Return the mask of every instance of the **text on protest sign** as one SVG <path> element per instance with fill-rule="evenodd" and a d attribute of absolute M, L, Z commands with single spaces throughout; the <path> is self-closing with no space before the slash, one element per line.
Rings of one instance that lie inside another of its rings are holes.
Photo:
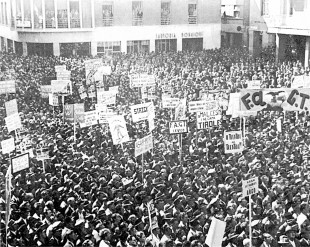
<path fill-rule="evenodd" d="M 179 120 L 177 121 L 173 121 L 169 122 L 169 133 L 172 134 L 176 134 L 187 133 L 188 131 L 187 120 Z"/>
<path fill-rule="evenodd" d="M 135 145 L 135 157 L 136 157 L 152 149 L 153 147 L 153 139 L 152 135 L 149 135 L 141 139 L 136 140 Z"/>
<path fill-rule="evenodd" d="M 291 84 L 291 88 L 310 88 L 310 76 L 301 75 L 299 76 L 295 76 L 292 83 Z"/>
<path fill-rule="evenodd" d="M 80 123 L 81 128 L 87 127 L 98 124 L 98 114 L 96 110 L 92 111 L 84 112 L 84 122 L 82 123 Z"/>
<path fill-rule="evenodd" d="M 310 109 L 310 89 L 301 89 L 283 88 L 273 89 L 265 88 L 267 89 L 255 90 L 241 90 L 240 95 L 241 111 L 300 111 L 304 110 L 306 111 Z"/>
<path fill-rule="evenodd" d="M 41 85 L 41 94 L 42 98 L 46 98 L 50 97 L 48 96 L 51 92 L 52 94 L 52 86 L 50 85 Z"/>
<path fill-rule="evenodd" d="M 92 84 L 90 83 L 94 80 L 95 82 L 97 78 L 98 80 L 98 75 L 95 79 L 97 72 L 98 74 L 98 69 L 103 66 L 103 63 L 101 59 L 92 59 L 84 62 L 85 65 L 86 81 L 87 84 Z"/>
<path fill-rule="evenodd" d="M 55 67 L 55 71 L 56 73 L 66 71 L 66 65 L 56 65 Z"/>
<path fill-rule="evenodd" d="M 155 86 L 155 77 L 154 75 L 142 74 L 134 74 L 130 75 L 130 86 L 131 88 L 136 87 L 144 87 Z"/>
<path fill-rule="evenodd" d="M 117 116 L 113 116 L 109 118 L 108 119 L 109 126 L 111 133 L 114 146 L 122 143 L 127 142 L 130 140 L 128 133 L 124 116 L 118 115 Z"/>
<path fill-rule="evenodd" d="M 11 80 L 7 81 L 0 81 L 0 94 L 3 94 L 16 93 L 15 81 Z"/>
<path fill-rule="evenodd" d="M 116 101 L 116 92 L 114 91 L 110 91 L 98 90 L 97 93 L 97 103 L 100 104 L 111 105 L 115 105 Z"/>
<path fill-rule="evenodd" d="M 71 78 L 71 71 L 60 71 L 62 72 L 57 72 L 56 78 L 58 79 L 56 80 L 70 80 Z"/>
<path fill-rule="evenodd" d="M 23 170 L 29 168 L 29 153 L 26 153 L 19 156 L 13 157 L 11 160 L 12 169 L 12 173 L 15 173 Z"/>
<path fill-rule="evenodd" d="M 115 116 L 118 114 L 112 110 L 114 109 L 110 109 L 105 106 L 105 108 L 101 107 L 97 107 L 98 104 L 96 104 L 96 110 L 98 114 L 98 119 L 100 124 L 108 124 L 108 120 L 107 119 L 113 116 Z"/>
<path fill-rule="evenodd" d="M 251 81 L 247 81 L 247 88 L 250 89 L 260 89 L 261 87 L 261 81 L 259 80 L 255 80 Z"/>
<path fill-rule="evenodd" d="M 15 113 L 18 113 L 18 110 L 17 101 L 18 100 L 15 99 L 5 102 L 6 115 L 9 116 Z"/>
<path fill-rule="evenodd" d="M 78 123 L 84 122 L 84 103 L 77 103 L 75 104 L 74 105 L 74 120 L 77 124 Z"/>
<path fill-rule="evenodd" d="M 214 100 L 215 101 L 207 101 L 204 100 L 200 101 L 193 101 L 189 102 L 189 112 L 191 113 L 200 112 L 204 112 L 208 110 L 214 110 L 218 109 L 218 101 Z"/>
<path fill-rule="evenodd" d="M 246 180 L 242 180 L 242 196 L 244 197 L 252 195 L 258 193 L 258 177 L 257 177 Z"/>
<path fill-rule="evenodd" d="M 182 120 L 186 115 L 186 98 L 182 98 L 184 99 L 180 99 L 180 101 L 178 105 L 175 110 L 175 120 Z"/>
<path fill-rule="evenodd" d="M 49 105 L 54 106 L 58 106 L 59 105 L 58 96 L 59 95 L 54 94 L 50 93 L 52 94 L 49 94 Z"/>
<path fill-rule="evenodd" d="M 221 122 L 221 117 L 222 117 L 221 113 L 221 109 L 217 109 L 219 110 L 213 110 L 202 112 L 195 113 L 197 114 L 197 129 L 205 129 L 210 128 L 215 126 L 219 126 Z"/>
<path fill-rule="evenodd" d="M 131 105 L 131 110 L 132 118 L 133 122 L 136 122 L 148 119 L 149 113 L 150 115 L 149 111 L 152 104 L 153 107 L 153 103 L 142 103 L 144 104 L 140 104 L 132 106 Z M 153 109 L 154 111 L 154 108 Z"/>
<path fill-rule="evenodd" d="M 67 104 L 65 105 L 64 106 L 64 121 L 71 122 L 75 121 L 74 120 L 74 104 Z"/>
<path fill-rule="evenodd" d="M 14 138 L 12 138 L 5 140 L 1 141 L 1 145 L 2 151 L 3 154 L 8 153 L 9 153 L 15 150 L 15 145 Z"/>
<path fill-rule="evenodd" d="M 235 153 L 242 152 L 243 150 L 243 146 L 242 131 L 232 131 L 226 132 L 225 130 L 224 135 L 224 139 L 225 153 Z"/>
<path fill-rule="evenodd" d="M 114 87 L 109 87 L 109 91 L 113 91 L 117 93 L 118 93 L 119 89 L 119 86 L 112 86 Z"/>
<path fill-rule="evenodd" d="M 51 80 L 51 84 L 52 90 L 53 93 L 64 94 L 70 94 L 72 92 L 72 88 L 71 81 L 69 80 Z"/>
<path fill-rule="evenodd" d="M 22 125 L 20 117 L 18 113 L 15 113 L 5 118 L 6 126 L 9 132 L 13 131 L 22 127 Z"/>
<path fill-rule="evenodd" d="M 162 100 L 163 109 L 164 108 L 176 108 L 178 105 L 180 101 L 180 99 L 178 98 L 163 97 Z"/>

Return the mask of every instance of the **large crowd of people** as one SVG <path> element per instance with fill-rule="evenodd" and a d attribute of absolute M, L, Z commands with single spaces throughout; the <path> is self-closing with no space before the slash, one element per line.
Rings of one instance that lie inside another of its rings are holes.
<path fill-rule="evenodd" d="M 156 54 L 117 54 L 103 60 L 112 65 L 112 74 L 104 77 L 102 83 L 105 88 L 120 86 L 113 112 L 125 115 L 130 142 L 114 146 L 108 124 L 99 124 L 74 130 L 72 124 L 63 121 L 62 106 L 56 107 L 50 106 L 47 98 L 42 97 L 39 86 L 48 84 L 55 75 L 55 65 L 65 65 L 71 72 L 72 94 L 65 97 L 65 103 L 84 103 L 86 111 L 93 109 L 97 99 L 81 99 L 78 87 L 86 84 L 84 61 L 91 59 L 87 57 L 55 57 L 21 56 L 5 53 L 0 54 L 0 81 L 13 79 L 16 83 L 16 94 L 0 94 L 0 142 L 14 136 L 16 144 L 28 139 L 28 149 L 32 148 L 34 156 L 30 158 L 30 168 L 13 174 L 10 207 L 10 218 L 6 221 L 6 197 L 5 176 L 10 163 L 10 158 L 19 155 L 21 151 L 17 149 L 9 155 L 0 153 L 0 179 L 1 243 L 10 246 L 111 246 L 115 247 L 132 246 L 182 246 L 187 247 L 208 246 L 205 242 L 213 217 L 226 222 L 222 246 L 250 246 L 249 223 L 249 202 L 252 207 L 252 246 L 310 246 L 309 196 L 310 192 L 310 175 L 307 168 L 310 166 L 308 112 L 258 112 L 256 116 L 245 117 L 245 147 L 242 153 L 224 154 L 223 131 L 240 130 L 241 117 L 233 118 L 226 113 L 227 107 L 224 102 L 221 125 L 197 131 L 195 114 L 186 113 L 189 123 L 188 133 L 183 134 L 181 145 L 177 135 L 170 135 L 166 125 L 173 119 L 170 109 L 162 108 L 161 102 L 164 85 L 170 85 L 172 97 L 185 98 L 189 101 L 199 100 L 206 95 L 217 97 L 223 102 L 229 100 L 229 94 L 247 87 L 247 80 L 260 80 L 263 88 L 277 88 L 290 87 L 293 76 L 307 74 L 310 70 L 297 61 L 275 62 L 274 48 L 265 48 L 259 56 L 253 57 L 244 49 L 218 49 L 195 52 L 176 52 Z M 155 104 L 154 148 L 144 155 L 144 160 L 134 155 L 134 141 L 149 134 L 148 122 L 131 122 L 130 106 L 144 102 L 140 90 L 129 86 L 129 74 L 142 72 L 156 75 Z M 4 121 L 6 114 L 4 103 L 16 97 L 23 128 L 15 132 L 8 132 Z M 242 196 L 242 179 L 259 177 L 259 192 L 250 198 Z M 151 228 L 147 203 L 154 203 L 157 224 Z M 43 162 L 35 157 L 42 147 L 47 150 L 49 158 Z M 277 131 L 276 119 L 282 119 L 282 132 Z"/>

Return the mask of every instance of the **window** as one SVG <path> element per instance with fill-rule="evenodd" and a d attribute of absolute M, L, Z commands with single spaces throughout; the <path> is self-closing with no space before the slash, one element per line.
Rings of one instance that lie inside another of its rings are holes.
<path fill-rule="evenodd" d="M 269 0 L 261 0 L 261 13 L 262 17 L 264 15 L 269 15 Z"/>
<path fill-rule="evenodd" d="M 197 24 L 197 4 L 195 3 L 189 3 L 188 6 L 188 23 L 191 24 Z"/>
<path fill-rule="evenodd" d="M 293 0 L 289 0 L 289 15 L 293 15 L 294 11 L 293 10 Z"/>
<path fill-rule="evenodd" d="M 3 24 L 4 22 L 4 15 L 3 10 L 4 12 L 3 8 L 3 4 L 1 1 L 1 11 L 0 9 L 1 13 L 0 23 Z"/>
<path fill-rule="evenodd" d="M 142 1 L 133 1 L 132 4 L 132 25 L 135 26 L 139 26 L 143 24 L 143 5 Z"/>
<path fill-rule="evenodd" d="M 57 14 L 58 28 L 68 28 L 68 17 L 67 2 L 62 0 L 57 0 Z"/>
<path fill-rule="evenodd" d="M 112 26 L 113 24 L 113 3 L 111 2 L 107 2 L 102 5 L 102 10 L 103 22 L 103 26 Z"/>
<path fill-rule="evenodd" d="M 11 27 L 14 28 L 15 28 L 15 15 L 13 9 L 14 11 L 14 5 L 12 4 L 10 4 L 11 8 L 10 12 L 11 10 Z"/>
<path fill-rule="evenodd" d="M 70 14 L 70 28 L 80 28 L 80 14 L 79 5 L 79 1 L 74 0 L 70 0 L 69 4 Z"/>
<path fill-rule="evenodd" d="M 56 28 L 55 14 L 55 10 L 54 1 L 45 1 L 45 22 L 46 28 Z"/>
<path fill-rule="evenodd" d="M 171 5 L 170 1 L 162 1 L 161 4 L 161 25 L 170 25 L 170 5 Z"/>
<path fill-rule="evenodd" d="M 127 41 L 127 53 L 147 53 L 149 52 L 150 42 L 149 40 L 139 40 L 137 41 Z"/>
<path fill-rule="evenodd" d="M 97 45 L 97 53 L 100 54 L 106 53 L 107 54 L 119 52 L 121 51 L 121 41 L 109 41 L 105 42 L 98 42 Z"/>
<path fill-rule="evenodd" d="M 43 20 L 42 5 L 42 1 L 40 0 L 35 0 L 33 1 L 34 11 L 34 28 L 38 29 L 42 29 L 43 27 Z"/>

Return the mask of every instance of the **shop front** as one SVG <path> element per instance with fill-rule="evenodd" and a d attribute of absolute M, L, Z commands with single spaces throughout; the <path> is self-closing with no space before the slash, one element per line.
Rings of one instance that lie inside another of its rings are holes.
<path fill-rule="evenodd" d="M 176 34 L 174 33 L 159 33 L 161 34 L 156 34 L 155 45 L 155 51 L 156 53 L 165 52 L 177 51 L 177 41 Z"/>
<path fill-rule="evenodd" d="M 182 50 L 187 51 L 199 51 L 203 50 L 203 32 L 184 32 L 181 34 L 182 40 Z"/>

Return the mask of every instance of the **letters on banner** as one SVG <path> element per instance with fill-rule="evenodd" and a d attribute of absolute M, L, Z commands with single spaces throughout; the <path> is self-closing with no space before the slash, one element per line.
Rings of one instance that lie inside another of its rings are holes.
<path fill-rule="evenodd" d="M 19 156 L 14 157 L 11 159 L 12 171 L 13 175 L 15 173 L 23 170 L 29 168 L 29 153 L 26 153 Z"/>
<path fill-rule="evenodd" d="M 98 72 L 99 68 L 103 66 L 103 63 L 101 59 L 92 59 L 84 62 L 85 66 L 86 80 L 86 84 L 90 84 L 94 81 L 99 80 L 97 79 L 102 80 L 102 76 L 101 78 L 99 78 L 100 76 L 95 74 L 99 73 Z"/>
<path fill-rule="evenodd" d="M 218 108 L 217 110 L 213 110 L 202 112 L 195 113 L 197 114 L 197 129 L 201 130 L 202 129 L 207 129 L 216 126 L 220 125 L 221 121 L 221 117 L 222 117 L 221 113 L 221 109 Z"/>
<path fill-rule="evenodd" d="M 189 102 L 189 112 L 191 113 L 200 112 L 204 112 L 208 110 L 212 110 L 217 109 L 219 105 L 218 106 L 218 101 L 215 100 L 211 101 L 207 101 L 204 100 L 200 101 L 195 101 Z"/>
<path fill-rule="evenodd" d="M 74 121 L 77 123 L 83 123 L 84 121 L 84 104 L 82 103 L 78 103 L 74 104 Z"/>
<path fill-rule="evenodd" d="M 97 103 L 100 104 L 111 105 L 115 105 L 116 103 L 116 92 L 114 91 L 110 91 L 98 90 L 97 93 Z"/>
<path fill-rule="evenodd" d="M 72 85 L 70 80 L 51 80 L 51 84 L 52 90 L 53 93 L 64 94 L 71 94 L 72 92 Z"/>
<path fill-rule="evenodd" d="M 130 75 L 130 86 L 131 88 L 136 87 L 150 87 L 155 86 L 155 77 L 154 75 L 142 74 L 134 74 Z"/>
<path fill-rule="evenodd" d="M 172 134 L 176 134 L 187 133 L 188 131 L 187 120 L 179 120 L 177 121 L 173 121 L 169 122 L 169 133 Z"/>
<path fill-rule="evenodd" d="M 49 94 L 49 105 L 54 106 L 58 106 L 59 105 L 58 96 L 59 95 L 53 94 Z"/>
<path fill-rule="evenodd" d="M 136 140 L 135 145 L 135 157 L 136 157 L 152 149 L 153 149 L 153 139 L 152 135 L 149 135 L 141 139 Z"/>
<path fill-rule="evenodd" d="M 14 80 L 10 80 L 8 81 L 0 81 L 0 94 L 3 94 L 16 93 L 15 81 Z"/>
<path fill-rule="evenodd" d="M 98 114 L 96 110 L 92 111 L 84 112 L 84 122 L 80 123 L 80 127 L 82 128 L 87 127 L 98 124 Z"/>
<path fill-rule="evenodd" d="M 310 109 L 310 89 L 308 88 L 298 89 L 286 88 L 270 89 L 266 89 L 256 90 L 241 90 L 240 97 L 241 111 L 301 111 L 305 110 L 306 111 Z"/>
<path fill-rule="evenodd" d="M 258 183 L 258 177 L 257 177 L 246 180 L 242 180 L 242 197 L 244 197 L 252 195 L 258 193 L 258 188 L 259 190 Z"/>
<path fill-rule="evenodd" d="M 242 131 L 224 131 L 224 141 L 225 153 L 238 153 L 243 151 L 243 144 Z"/>
<path fill-rule="evenodd" d="M 74 120 L 74 104 L 67 104 L 65 105 L 64 106 L 64 121 L 71 122 L 75 121 Z"/>
<path fill-rule="evenodd" d="M 175 108 L 179 105 L 180 99 L 178 98 L 162 97 L 162 102 L 163 108 Z"/>
<path fill-rule="evenodd" d="M 182 98 L 184 99 L 180 99 L 180 101 L 178 105 L 175 110 L 175 120 L 180 120 L 186 117 L 186 98 Z"/>
<path fill-rule="evenodd" d="M 22 127 L 22 125 L 20 117 L 18 113 L 15 113 L 5 118 L 6 126 L 8 130 L 8 132 L 9 132 L 13 131 Z"/>
<path fill-rule="evenodd" d="M 148 103 L 139 104 L 137 105 L 131 106 L 131 110 L 132 118 L 133 122 L 138 122 L 143 120 L 147 120 L 149 115 L 153 116 L 154 114 L 154 107 L 152 102 L 148 102 Z"/>
<path fill-rule="evenodd" d="M 247 81 L 247 89 L 260 89 L 261 87 L 261 81 L 259 80 L 254 80 L 252 81 Z"/>
<path fill-rule="evenodd" d="M 116 116 L 115 116 L 108 118 L 109 127 L 111 132 L 113 143 L 115 145 L 121 144 L 130 140 L 129 137 L 127 130 L 126 123 L 123 115 L 118 115 Z"/>
<path fill-rule="evenodd" d="M 15 113 L 18 113 L 18 110 L 17 101 L 18 100 L 15 99 L 5 102 L 6 115 L 9 116 Z"/>
<path fill-rule="evenodd" d="M 2 151 L 3 154 L 8 153 L 9 153 L 15 150 L 15 143 L 14 138 L 12 138 L 5 140 L 1 141 L 1 145 Z"/>
<path fill-rule="evenodd" d="M 205 242 L 208 246 L 217 247 L 221 247 L 222 245 L 224 233 L 225 233 L 226 223 L 225 221 L 218 220 L 217 218 L 213 217 Z"/>
<path fill-rule="evenodd" d="M 63 70 L 65 71 L 61 71 L 57 72 L 56 78 L 58 79 L 56 80 L 70 80 L 71 78 L 71 71 Z"/>
<path fill-rule="evenodd" d="M 48 98 L 50 93 L 52 93 L 52 86 L 50 85 L 41 85 L 41 94 L 42 98 Z"/>
<path fill-rule="evenodd" d="M 55 71 L 56 73 L 66 71 L 66 65 L 56 65 L 55 67 Z"/>

